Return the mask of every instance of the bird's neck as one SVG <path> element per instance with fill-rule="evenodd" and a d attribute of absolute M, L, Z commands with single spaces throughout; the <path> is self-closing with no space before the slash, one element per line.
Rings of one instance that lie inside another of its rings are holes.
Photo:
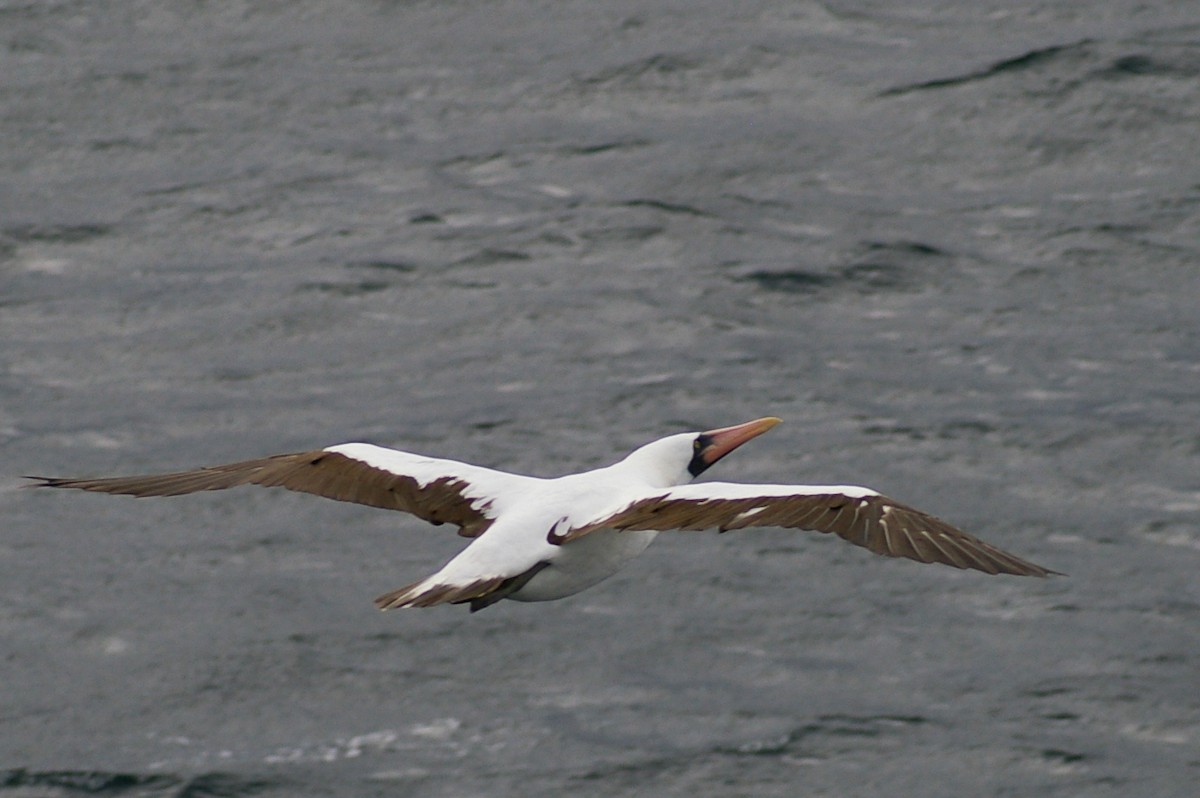
<path fill-rule="evenodd" d="M 606 469 L 616 477 L 623 481 L 630 482 L 634 481 L 643 483 L 652 488 L 669 488 L 691 481 L 691 476 L 685 469 L 673 468 L 651 458 L 639 457 L 635 451 L 632 455 Z"/>

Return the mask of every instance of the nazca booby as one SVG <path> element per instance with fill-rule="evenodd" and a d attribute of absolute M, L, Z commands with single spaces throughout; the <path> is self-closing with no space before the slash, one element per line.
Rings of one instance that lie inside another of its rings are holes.
<path fill-rule="evenodd" d="M 435 574 L 378 597 L 375 604 L 382 609 L 468 603 L 473 613 L 502 599 L 545 601 L 572 595 L 604 580 L 646 549 L 660 531 L 716 528 L 721 532 L 753 526 L 789 527 L 833 534 L 878 554 L 986 572 L 1040 577 L 1058 573 L 1015 556 L 959 530 L 938 518 L 860 486 L 689 482 L 734 449 L 778 424 L 779 418 L 769 417 L 726 428 L 672 435 L 642 446 L 614 465 L 552 479 L 537 478 L 360 443 L 346 443 L 319 450 L 273 456 L 190 471 L 141 476 L 87 479 L 33 477 L 38 485 L 135 496 L 171 496 L 246 485 L 277 486 L 339 500 L 408 512 L 436 525 L 451 523 L 472 542 Z"/>

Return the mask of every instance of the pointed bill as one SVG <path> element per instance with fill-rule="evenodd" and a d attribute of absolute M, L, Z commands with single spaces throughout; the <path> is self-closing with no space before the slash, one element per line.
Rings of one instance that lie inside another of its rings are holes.
<path fill-rule="evenodd" d="M 698 454 L 706 467 L 711 465 L 746 442 L 764 433 L 782 421 L 776 417 L 765 417 L 738 425 L 707 431 L 701 434 L 701 440 L 707 442 Z"/>

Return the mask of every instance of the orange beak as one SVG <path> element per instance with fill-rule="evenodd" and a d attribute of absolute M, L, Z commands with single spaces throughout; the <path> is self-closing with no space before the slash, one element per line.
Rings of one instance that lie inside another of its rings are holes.
<path fill-rule="evenodd" d="M 774 417 L 766 417 L 734 426 L 707 431 L 701 434 L 701 440 L 707 444 L 697 453 L 705 467 L 710 466 L 727 454 L 750 440 L 764 433 L 781 422 L 781 419 Z"/>

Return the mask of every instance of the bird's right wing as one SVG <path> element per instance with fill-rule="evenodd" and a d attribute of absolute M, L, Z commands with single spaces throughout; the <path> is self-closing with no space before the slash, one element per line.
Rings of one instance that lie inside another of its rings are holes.
<path fill-rule="evenodd" d="M 552 530 L 549 542 L 563 545 L 599 529 L 636 530 L 698 530 L 715 528 L 722 532 L 754 526 L 774 526 L 830 533 L 880 555 L 994 573 L 1044 577 L 1059 573 L 1020 558 L 960 530 L 938 518 L 861 486 L 799 485 L 762 485 L 709 482 L 686 484 L 650 494 L 604 516 L 562 532 Z"/>
<path fill-rule="evenodd" d="M 171 496 L 250 485 L 285 488 L 339 500 L 406 512 L 435 524 L 450 523 L 458 526 L 460 536 L 477 537 L 487 530 L 508 499 L 526 488 L 537 479 L 447 460 L 432 458 L 363 443 L 348 443 L 312 451 L 273 456 L 181 472 L 138 476 L 88 479 L 33 477 L 40 487 L 70 488 L 139 497 Z"/>

